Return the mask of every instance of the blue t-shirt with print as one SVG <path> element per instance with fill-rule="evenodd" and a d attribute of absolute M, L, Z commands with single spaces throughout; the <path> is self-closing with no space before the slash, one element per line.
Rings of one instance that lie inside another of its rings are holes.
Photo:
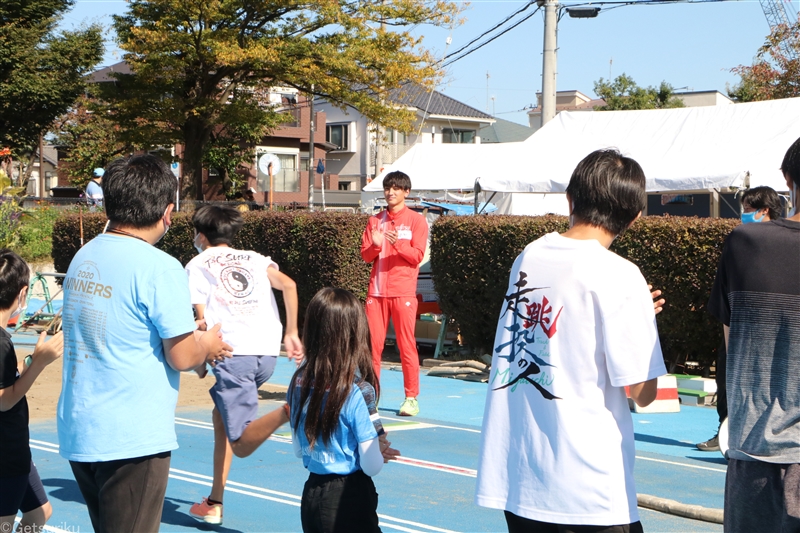
<path fill-rule="evenodd" d="M 312 450 L 304 431 L 306 407 L 302 410 L 299 426 L 291 437 L 299 440 L 304 465 L 310 472 L 322 475 L 331 474 L 348 475 L 360 469 L 358 444 L 377 438 L 379 434 L 380 420 L 373 421 L 364 396 L 371 394 L 374 399 L 374 389 L 369 383 L 361 382 L 353 386 L 339 414 L 339 423 L 327 445 L 320 437 L 316 442 Z M 300 396 L 301 386 L 299 378 L 288 399 L 291 409 L 291 420 L 294 420 L 296 409 L 300 408 Z"/>
<path fill-rule="evenodd" d="M 104 234 L 92 240 L 75 255 L 64 279 L 63 329 L 64 343 L 62 390 L 58 406 L 58 435 L 61 455 L 72 461 L 85 462 L 106 461 L 146 456 L 178 448 L 174 425 L 174 413 L 178 397 L 179 375 L 166 361 L 162 340 L 182 335 L 195 330 L 186 273 L 178 261 L 147 243 L 137 239 Z"/>

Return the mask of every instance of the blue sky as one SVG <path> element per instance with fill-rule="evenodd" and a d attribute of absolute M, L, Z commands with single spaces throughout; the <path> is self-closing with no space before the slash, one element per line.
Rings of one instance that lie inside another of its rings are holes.
<path fill-rule="evenodd" d="M 758 1 L 746 0 L 650 5 L 631 5 L 609 10 L 605 7 L 595 19 L 574 19 L 564 15 L 559 24 L 557 90 L 578 90 L 593 97 L 593 83 L 600 78 L 615 77 L 624 72 L 642 86 L 658 85 L 663 79 L 677 88 L 725 91 L 726 83 L 735 84 L 738 78 L 728 70 L 741 64 L 750 64 L 770 30 Z M 530 19 L 486 46 L 448 67 L 438 89 L 456 99 L 505 119 L 527 125 L 527 115 L 521 109 L 536 102 L 536 93 L 541 88 L 543 16 L 541 11 Z M 473 0 L 463 12 L 466 22 L 452 30 L 422 26 L 415 28 L 416 33 L 424 36 L 423 44 L 441 57 L 465 44 L 524 5 L 523 1 Z M 64 18 L 64 27 L 96 22 L 110 29 L 111 15 L 124 13 L 128 4 L 119 0 L 77 0 L 76 6 Z M 112 64 L 122 57 L 110 38 L 104 64 Z M 791 14 L 797 14 L 800 2 L 784 2 Z M 446 47 L 447 36 L 452 36 L 452 43 Z"/>

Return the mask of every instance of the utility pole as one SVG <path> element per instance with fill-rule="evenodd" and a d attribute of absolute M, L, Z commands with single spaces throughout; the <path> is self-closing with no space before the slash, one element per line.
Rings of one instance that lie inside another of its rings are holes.
<path fill-rule="evenodd" d="M 376 129 L 375 133 L 376 137 L 375 150 L 375 164 L 374 179 L 377 179 L 381 171 L 383 164 L 383 147 L 384 129 L 380 123 L 376 123 Z M 385 31 L 385 21 L 382 16 L 379 30 L 382 35 Z M 383 87 L 381 87 L 381 93 L 380 102 L 383 107 L 384 103 Z M 386 0 L 382 0 L 382 5 L 385 5 Z"/>
<path fill-rule="evenodd" d="M 310 119 L 309 142 L 309 166 L 308 170 L 309 174 L 309 196 L 308 203 L 309 211 L 313 211 L 314 207 L 314 184 L 315 182 L 314 167 L 315 152 L 314 147 L 315 115 L 314 117 L 314 84 L 311 85 L 310 104 Z"/>
<path fill-rule="evenodd" d="M 541 125 L 543 126 L 556 116 L 556 83 L 557 71 L 556 67 L 557 61 L 557 30 L 559 5 L 558 0 L 537 0 L 537 5 L 545 8 L 543 55 L 542 104 Z"/>
<path fill-rule="evenodd" d="M 38 181 L 39 197 L 44 199 L 45 195 L 45 174 L 43 164 L 43 137 L 40 132 L 39 139 L 39 147 L 38 151 L 39 161 L 39 174 Z"/>

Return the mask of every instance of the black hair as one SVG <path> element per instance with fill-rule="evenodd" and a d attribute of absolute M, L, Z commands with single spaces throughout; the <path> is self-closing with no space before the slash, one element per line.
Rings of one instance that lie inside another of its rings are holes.
<path fill-rule="evenodd" d="M 344 289 L 327 287 L 318 291 L 307 306 L 303 336 L 305 359 L 292 378 L 289 389 L 290 399 L 299 380 L 300 392 L 299 405 L 295 406 L 292 427 L 296 432 L 299 427 L 301 414 L 307 404 L 304 432 L 311 447 L 319 439 L 328 444 L 339 423 L 339 414 L 355 383 L 357 372 L 361 379 L 371 384 L 379 396 L 379 388 L 372 363 L 370 334 L 363 304 L 350 292 Z"/>
<path fill-rule="evenodd" d="M 135 228 L 148 228 L 153 226 L 163 217 L 168 205 L 174 203 L 177 190 L 177 180 L 163 160 L 155 155 L 144 154 L 114 160 L 106 168 L 103 181 L 104 202 L 106 215 L 112 223 Z"/>
<path fill-rule="evenodd" d="M 775 220 L 781 217 L 783 207 L 779 196 L 775 190 L 767 186 L 761 186 L 746 190 L 740 199 L 743 206 L 753 208 L 757 210 L 768 209 L 768 213 L 770 220 Z"/>
<path fill-rule="evenodd" d="M 566 191 L 573 203 L 573 215 L 582 222 L 603 228 L 614 235 L 621 235 L 646 206 L 645 175 L 640 165 L 634 160 L 624 156 L 617 149 L 601 149 L 591 153 L 578 164 L 572 175 Z"/>
<path fill-rule="evenodd" d="M 216 246 L 222 244 L 230 245 L 236 235 L 242 227 L 244 223 L 241 213 L 235 208 L 228 206 L 204 205 L 195 211 L 192 219 L 192 223 L 196 232 L 204 234 L 212 246 Z"/>
<path fill-rule="evenodd" d="M 784 158 L 780 169 L 784 175 L 788 176 L 799 189 L 800 187 L 800 138 L 798 138 L 790 147 L 787 151 Z"/>
<path fill-rule="evenodd" d="M 406 191 L 411 191 L 411 181 L 408 175 L 400 171 L 392 171 L 384 177 L 383 184 L 384 190 L 396 187 Z"/>
<path fill-rule="evenodd" d="M 28 285 L 30 274 L 30 270 L 27 264 L 21 257 L 11 250 L 5 248 L 0 250 L 0 310 L 8 310 L 12 305 L 24 287 Z"/>

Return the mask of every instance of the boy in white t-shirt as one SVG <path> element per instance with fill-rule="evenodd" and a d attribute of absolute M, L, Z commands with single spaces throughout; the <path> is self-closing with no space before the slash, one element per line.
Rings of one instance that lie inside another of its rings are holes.
<path fill-rule="evenodd" d="M 210 391 L 215 404 L 213 419 L 215 436 L 213 485 L 209 497 L 191 507 L 190 514 L 195 518 L 214 525 L 222 524 L 222 499 L 233 455 L 245 456 L 250 453 L 246 443 L 252 439 L 247 430 L 258 431 L 249 424 L 258 418 L 258 388 L 272 376 L 280 350 L 282 330 L 277 304 L 271 289 L 282 290 L 286 312 L 286 329 L 283 341 L 289 357 L 299 362 L 303 356 L 302 344 L 298 336 L 297 322 L 298 300 L 295 282 L 277 269 L 278 265 L 269 258 L 254 252 L 234 249 L 229 246 L 243 224 L 242 214 L 234 208 L 206 205 L 196 211 L 192 220 L 195 230 L 194 246 L 200 253 L 186 265 L 192 302 L 201 329 L 222 323 L 220 334 L 233 348 L 234 356 L 216 365 L 213 371 L 217 381 Z M 196 369 L 201 378 L 206 376 L 206 365 Z"/>
<path fill-rule="evenodd" d="M 657 377 L 666 373 L 656 327 L 654 306 L 646 280 L 635 265 L 608 250 L 612 242 L 640 216 L 646 201 L 644 173 L 638 163 L 614 150 L 599 150 L 586 157 L 576 168 L 567 187 L 571 225 L 565 234 L 551 233 L 529 244 L 514 262 L 497 330 L 483 426 L 476 496 L 477 505 L 504 510 L 509 532 L 552 531 L 641 532 L 633 474 L 634 458 L 634 433 L 624 387 L 628 386 L 635 403 L 645 407 L 655 399 Z"/>

